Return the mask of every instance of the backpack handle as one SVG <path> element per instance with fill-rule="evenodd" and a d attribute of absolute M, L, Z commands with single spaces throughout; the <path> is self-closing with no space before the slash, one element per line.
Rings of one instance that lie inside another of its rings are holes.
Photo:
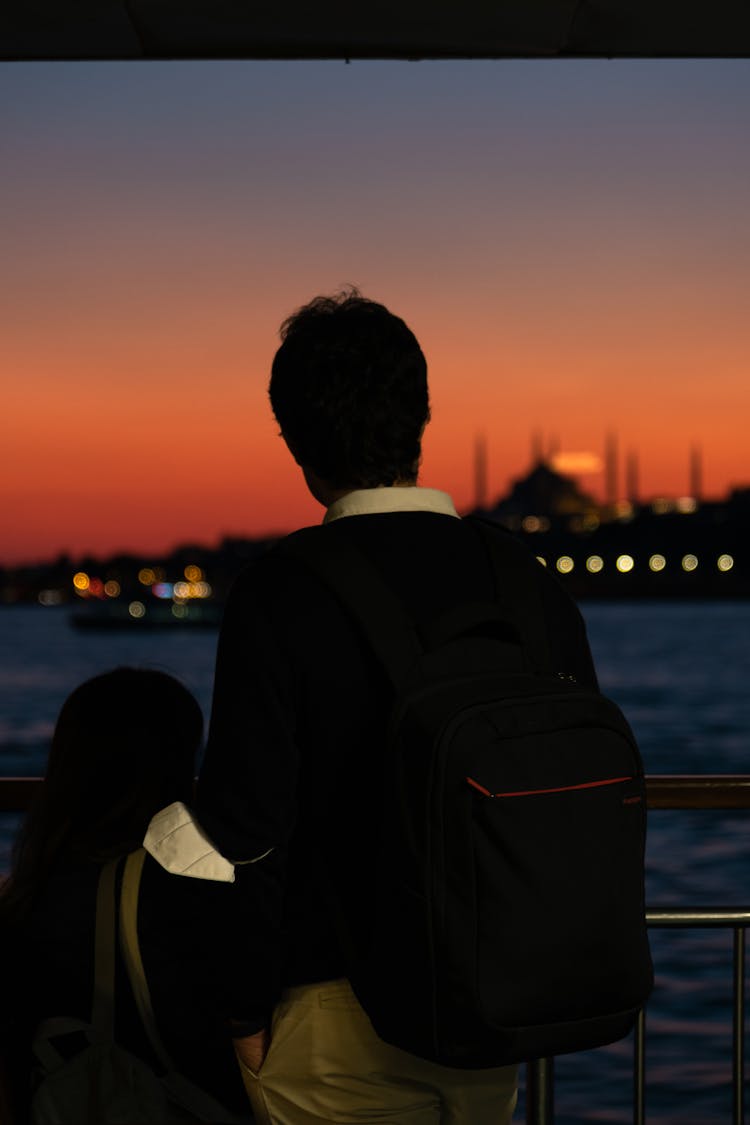
<path fill-rule="evenodd" d="M 494 639 L 499 639 L 523 647 L 523 630 L 521 617 L 516 608 L 506 603 L 501 605 L 491 602 L 471 602 L 454 607 L 444 612 L 435 620 L 420 627 L 420 635 L 427 650 L 434 649 L 470 633 L 480 633 Z"/>

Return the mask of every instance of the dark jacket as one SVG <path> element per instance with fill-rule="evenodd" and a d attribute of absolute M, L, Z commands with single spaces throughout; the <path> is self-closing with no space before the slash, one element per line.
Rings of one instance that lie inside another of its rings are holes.
<path fill-rule="evenodd" d="M 199 819 L 220 850 L 231 859 L 246 862 L 272 849 L 276 864 L 284 864 L 285 916 L 269 915 L 257 921 L 267 946 L 267 973 L 275 975 L 277 988 L 346 976 L 346 961 L 336 937 L 321 856 L 334 857 L 335 879 L 347 887 L 350 904 L 366 919 L 368 873 L 378 833 L 378 792 L 390 691 L 383 672 L 331 590 L 276 545 L 256 561 L 237 580 L 229 598 L 220 635 L 209 740 L 199 783 Z M 420 511 L 347 516 L 337 522 L 377 568 L 418 627 L 465 600 L 492 599 L 494 587 L 489 560 L 475 530 L 449 515 Z M 549 632 L 554 669 L 596 688 L 596 679 L 581 614 L 555 577 L 532 560 Z M 323 524 L 314 533 L 327 536 L 332 530 Z M 499 540 L 509 534 L 498 527 Z M 238 1017 L 243 1000 L 237 996 Z"/>

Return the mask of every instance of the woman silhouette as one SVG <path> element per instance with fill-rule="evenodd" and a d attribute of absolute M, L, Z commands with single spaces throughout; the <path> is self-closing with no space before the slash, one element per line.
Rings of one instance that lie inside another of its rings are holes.
<path fill-rule="evenodd" d="M 0 894 L 6 1003 L 4 1035 L 7 1071 L 17 1077 L 13 1094 L 16 1114 L 23 1122 L 30 1085 L 31 1039 L 42 1021 L 55 1017 L 91 1019 L 95 914 L 98 880 L 104 863 L 139 849 L 152 816 L 175 802 L 190 803 L 203 729 L 202 711 L 192 694 L 172 676 L 156 670 L 121 667 L 88 680 L 73 691 L 61 709 L 54 732 L 45 779 L 19 833 L 14 850 L 12 871 Z M 227 1107 L 227 1120 L 251 1119 L 228 1028 L 229 993 L 238 989 L 230 935 L 247 933 L 246 897 L 236 893 L 235 883 L 173 876 L 147 854 L 142 871 L 138 910 L 138 934 L 156 1025 L 177 1070 Z M 115 1042 L 159 1069 L 128 984 L 123 962 L 116 964 Z M 60 1037 L 55 1047 L 72 1056 L 82 1046 L 74 1034 Z"/>

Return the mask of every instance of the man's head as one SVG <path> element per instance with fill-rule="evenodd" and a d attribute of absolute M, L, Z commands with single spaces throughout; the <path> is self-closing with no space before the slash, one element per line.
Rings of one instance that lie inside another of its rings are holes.
<path fill-rule="evenodd" d="M 382 305 L 366 299 L 353 289 L 332 297 L 319 296 L 287 318 L 280 330 L 282 342 L 273 361 L 269 391 L 273 413 L 298 463 L 333 489 L 356 489 L 416 481 L 421 449 L 421 435 L 429 416 L 426 361 L 417 340 L 406 324 Z"/>

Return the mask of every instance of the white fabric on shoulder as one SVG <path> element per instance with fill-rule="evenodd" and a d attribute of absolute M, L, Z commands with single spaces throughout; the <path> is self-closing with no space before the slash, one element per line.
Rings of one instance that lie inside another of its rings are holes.
<path fill-rule="evenodd" d="M 152 819 L 143 840 L 144 849 L 167 871 L 173 874 L 219 882 L 235 882 L 234 865 L 221 854 L 203 830 L 188 807 L 183 802 L 175 802 L 158 812 Z"/>

